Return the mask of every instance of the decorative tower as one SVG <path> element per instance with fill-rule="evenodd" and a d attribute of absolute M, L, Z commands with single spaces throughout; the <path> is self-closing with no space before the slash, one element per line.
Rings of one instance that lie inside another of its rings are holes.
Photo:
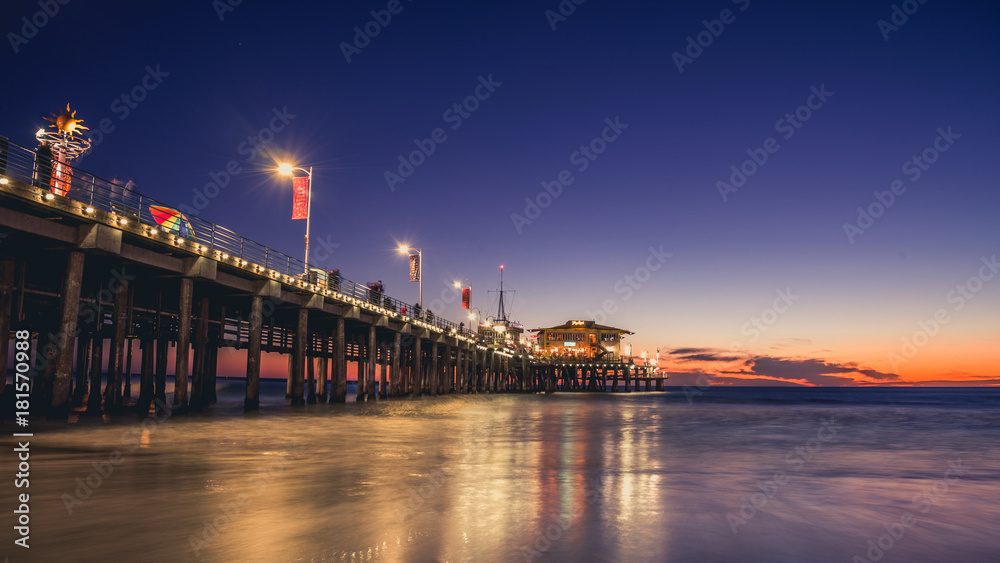
<path fill-rule="evenodd" d="M 91 142 L 87 139 L 76 134 L 78 129 L 84 130 L 89 128 L 81 124 L 83 120 L 75 118 L 76 111 L 71 111 L 69 103 L 61 114 L 52 114 L 44 119 L 51 122 L 55 132 L 42 129 L 36 133 L 36 138 L 39 142 L 39 173 L 47 165 L 50 171 L 54 163 L 54 175 L 50 172 L 43 181 L 47 180 L 46 184 L 57 195 L 63 196 L 71 188 L 72 170 L 69 165 L 88 151 L 91 147 Z M 45 163 L 41 161 L 47 157 L 51 158 L 52 162 Z"/>

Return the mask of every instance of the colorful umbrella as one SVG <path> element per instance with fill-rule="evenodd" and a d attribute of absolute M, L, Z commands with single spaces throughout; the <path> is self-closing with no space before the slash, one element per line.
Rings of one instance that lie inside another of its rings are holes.
<path fill-rule="evenodd" d="M 149 206 L 149 210 L 154 220 L 166 231 L 188 239 L 195 240 L 195 233 L 192 224 L 184 214 L 177 210 L 172 208 L 161 206 Z"/>

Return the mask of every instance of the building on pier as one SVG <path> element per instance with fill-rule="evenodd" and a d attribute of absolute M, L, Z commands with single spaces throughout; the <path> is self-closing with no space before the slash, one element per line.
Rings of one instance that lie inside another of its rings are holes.
<path fill-rule="evenodd" d="M 570 320 L 565 323 L 554 327 L 531 329 L 531 332 L 537 333 L 536 354 L 542 356 L 565 357 L 595 360 L 615 360 L 621 357 L 620 346 L 624 335 L 635 334 L 625 329 L 602 325 L 590 320 Z"/>

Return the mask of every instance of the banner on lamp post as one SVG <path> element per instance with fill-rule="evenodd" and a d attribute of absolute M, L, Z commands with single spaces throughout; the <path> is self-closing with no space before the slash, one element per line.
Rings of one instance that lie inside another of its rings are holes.
<path fill-rule="evenodd" d="M 470 309 L 471 295 L 471 288 L 462 288 L 462 309 L 468 310 Z"/>
<path fill-rule="evenodd" d="M 308 214 L 309 180 L 308 177 L 295 177 L 293 180 L 293 209 L 292 220 L 308 219 Z"/>
<path fill-rule="evenodd" d="M 411 254 L 409 257 L 410 262 L 409 279 L 410 282 L 420 282 L 420 254 Z"/>

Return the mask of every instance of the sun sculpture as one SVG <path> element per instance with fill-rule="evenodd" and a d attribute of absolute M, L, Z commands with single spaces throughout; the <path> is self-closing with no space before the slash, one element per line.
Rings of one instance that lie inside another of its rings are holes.
<path fill-rule="evenodd" d="M 54 132 L 41 128 L 35 135 L 40 144 L 38 149 L 39 159 L 50 158 L 49 167 L 41 166 L 39 170 L 51 170 L 50 177 L 41 179 L 50 188 L 54 194 L 62 196 L 70 189 L 72 181 L 72 169 L 69 165 L 83 155 L 91 148 L 91 142 L 87 139 L 78 135 L 78 130 L 84 130 L 88 129 L 70 108 L 68 103 L 64 112 L 42 118 L 53 123 Z"/>
<path fill-rule="evenodd" d="M 72 136 L 77 128 L 82 129 L 88 129 L 88 127 L 82 125 L 82 119 L 75 119 L 76 111 L 71 111 L 69 103 L 61 114 L 51 114 L 51 117 L 42 118 L 53 123 L 49 127 L 55 127 L 60 133 L 64 133 Z"/>

